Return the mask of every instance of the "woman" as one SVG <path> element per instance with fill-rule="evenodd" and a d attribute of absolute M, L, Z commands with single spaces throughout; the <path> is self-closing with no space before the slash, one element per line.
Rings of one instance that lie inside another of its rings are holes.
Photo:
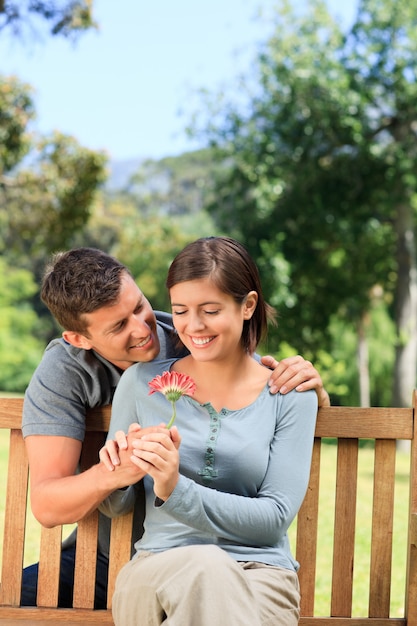
<path fill-rule="evenodd" d="M 128 453 L 121 453 L 121 463 L 114 471 L 122 471 L 125 465 L 136 468 L 138 481 L 142 476 L 147 500 L 143 537 L 136 543 L 136 555 L 119 573 L 113 600 L 113 615 L 117 626 L 172 624 L 176 626 L 218 626 L 297 625 L 299 613 L 298 565 L 290 553 L 287 531 L 302 502 L 308 483 L 317 409 L 317 398 L 315 392 L 270 395 L 268 385 L 269 372 L 252 357 L 274 312 L 264 300 L 256 266 L 242 245 L 229 238 L 215 237 L 196 240 L 177 255 L 170 267 L 167 280 L 175 329 L 190 354 L 183 359 L 137 364 L 124 373 L 115 394 L 109 436 L 122 442 L 132 422 L 140 425 L 130 429 Z M 171 405 L 161 393 L 149 395 L 149 381 L 165 371 L 179 372 L 189 376 L 195 384 L 194 396 L 182 396 L 178 402 L 176 424 L 169 430 L 160 426 L 171 418 Z M 102 510 L 111 516 L 123 513 L 132 506 L 133 488 L 111 494 L 104 503 Z M 113 440 L 100 453 L 102 461 L 109 465 L 116 445 Z"/>

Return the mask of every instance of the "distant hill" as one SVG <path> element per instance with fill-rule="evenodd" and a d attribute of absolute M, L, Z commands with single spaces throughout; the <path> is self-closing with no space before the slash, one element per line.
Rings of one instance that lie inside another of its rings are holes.
<path fill-rule="evenodd" d="M 139 158 L 124 160 L 111 160 L 109 163 L 109 171 L 110 171 L 108 180 L 105 186 L 107 190 L 112 191 L 123 189 L 127 184 L 130 178 L 140 167 L 146 159 L 137 157 Z"/>

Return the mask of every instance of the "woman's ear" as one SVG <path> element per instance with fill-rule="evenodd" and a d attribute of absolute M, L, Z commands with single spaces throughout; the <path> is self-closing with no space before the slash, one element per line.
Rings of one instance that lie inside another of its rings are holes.
<path fill-rule="evenodd" d="M 84 349 L 88 350 L 92 348 L 91 342 L 83 335 L 74 331 L 70 331 L 64 330 L 62 336 L 66 342 L 70 344 L 75 347 Z"/>
<path fill-rule="evenodd" d="M 252 316 L 256 308 L 258 300 L 258 295 L 256 291 L 250 291 L 246 297 L 243 307 L 243 315 L 245 320 L 251 319 Z"/>

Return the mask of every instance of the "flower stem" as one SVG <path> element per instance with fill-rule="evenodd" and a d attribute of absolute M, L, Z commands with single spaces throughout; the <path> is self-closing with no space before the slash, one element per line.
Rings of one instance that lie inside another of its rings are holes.
<path fill-rule="evenodd" d="M 167 425 L 167 429 L 170 429 L 174 422 L 176 417 L 176 405 L 175 401 L 173 401 L 171 402 L 173 409 L 173 413 L 171 418 L 168 424 Z"/>

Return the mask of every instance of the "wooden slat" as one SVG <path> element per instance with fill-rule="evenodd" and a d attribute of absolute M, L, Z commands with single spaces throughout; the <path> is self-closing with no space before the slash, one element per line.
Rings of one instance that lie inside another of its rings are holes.
<path fill-rule="evenodd" d="M 316 436 L 320 437 L 371 438 L 403 439 L 410 440 L 413 435 L 413 410 L 409 408 L 392 408 L 374 407 L 363 409 L 355 407 L 324 407 L 319 410 L 316 429 Z M 21 428 L 21 415 L 23 402 L 23 398 L 2 398 L 0 404 L 0 428 Z M 89 410 L 86 425 L 88 431 L 97 431 L 108 432 L 111 410 L 110 406 L 93 408 Z"/>
<path fill-rule="evenodd" d="M 98 512 L 96 510 L 79 522 L 77 531 L 76 552 L 76 560 L 74 576 L 74 589 L 73 606 L 76 608 L 94 608 L 94 603 L 96 572 L 98 534 Z"/>
<path fill-rule="evenodd" d="M 86 421 L 86 425 L 87 431 L 97 431 L 108 432 L 111 414 L 111 405 L 105 405 L 107 406 L 96 407 L 89 410 L 88 414 L 88 418 Z"/>
<path fill-rule="evenodd" d="M 1 397 L 0 402 L 0 428 L 13 429 L 21 429 L 22 421 L 22 416 L 23 398 L 19 398 Z"/>
<path fill-rule="evenodd" d="M 38 606 L 49 607 L 58 607 L 59 584 L 60 564 L 62 533 L 62 526 L 58 526 L 50 529 L 42 527 L 41 531 L 40 552 L 38 578 L 37 601 Z"/>
<path fill-rule="evenodd" d="M 114 626 L 111 612 L 106 610 L 66 609 L 57 609 L 37 607 L 24 607 L 18 608 L 14 607 L 1 607 L 0 616 L 0 626 L 15 626 L 16 623 L 20 626 L 30 626 L 41 623 L 50 626 L 82 626 L 94 624 L 97 626 L 108 624 Z"/>
<path fill-rule="evenodd" d="M 28 466 L 23 439 L 20 430 L 12 429 L 10 435 L 10 442 L 6 499 L 3 543 L 2 582 L 0 589 L 0 603 L 18 606 L 20 601 L 26 520 L 26 509 L 28 486 Z"/>
<path fill-rule="evenodd" d="M 328 437 L 361 438 L 372 439 L 377 438 L 410 440 L 413 435 L 413 408 L 398 408 L 372 407 L 358 409 L 358 407 L 324 407 L 319 410 L 317 419 L 316 432 L 316 437 Z M 87 430 L 102 430 L 107 432 L 110 420 L 111 412 L 111 406 L 91 408 L 87 424 Z"/>
<path fill-rule="evenodd" d="M 409 534 L 409 541 L 410 545 L 413 545 L 417 547 L 417 514 L 416 512 L 412 512 L 410 513 Z"/>
<path fill-rule="evenodd" d="M 331 616 L 346 617 L 351 616 L 352 604 L 354 549 L 356 514 L 357 482 L 358 448 L 358 441 L 354 439 L 340 439 L 338 445 L 335 508 L 334 539 L 331 603 Z"/>
<path fill-rule="evenodd" d="M 409 626 L 417 623 L 417 421 L 416 417 L 417 405 L 417 390 L 413 392 L 414 425 L 414 436 L 411 445 L 410 480 L 410 491 L 409 495 L 410 507 L 409 532 L 408 542 L 407 565 L 406 594 L 405 601 L 405 612 L 409 620 Z"/>
<path fill-rule="evenodd" d="M 390 609 L 392 555 L 393 523 L 395 477 L 396 440 L 380 440 L 375 442 L 374 480 L 371 551 L 369 613 L 369 617 L 389 617 Z"/>
<path fill-rule="evenodd" d="M 107 605 L 110 610 L 111 607 L 113 594 L 114 592 L 116 577 L 122 566 L 130 560 L 131 556 L 132 527 L 133 515 L 133 510 L 132 512 L 117 518 L 112 519 L 110 542 L 109 567 L 108 580 Z"/>
<path fill-rule="evenodd" d="M 314 442 L 312 461 L 309 484 L 305 498 L 297 517 L 296 558 L 301 565 L 298 574 L 301 592 L 301 611 L 303 615 L 314 615 L 314 607 L 315 591 L 317 539 L 319 496 L 320 464 L 321 440 L 316 438 Z"/>
<path fill-rule="evenodd" d="M 74 576 L 74 589 L 73 606 L 77 608 L 94 608 L 94 603 L 96 572 L 98 537 L 98 511 L 94 511 L 78 523 L 76 547 L 76 560 Z M 98 461 L 98 453 L 105 440 L 104 432 L 87 431 L 82 450 L 80 462 L 81 471 L 85 471 Z M 85 422 L 90 424 L 90 414 Z"/>
<path fill-rule="evenodd" d="M 22 416 L 23 398 L 1 397 L 0 406 L 0 428 L 11 429 L 20 429 L 22 422 Z M 111 407 L 109 405 L 101 407 L 96 407 L 88 411 L 88 417 L 86 423 L 86 427 L 88 431 L 98 431 L 107 432 L 110 420 L 111 411 Z"/>
<path fill-rule="evenodd" d="M 401 439 L 410 440 L 413 436 L 413 410 L 409 408 L 367 408 L 359 409 L 355 407 L 323 407 L 318 414 L 316 429 L 316 436 L 320 437 L 357 438 L 373 439 L 377 438 L 390 439 Z"/>

